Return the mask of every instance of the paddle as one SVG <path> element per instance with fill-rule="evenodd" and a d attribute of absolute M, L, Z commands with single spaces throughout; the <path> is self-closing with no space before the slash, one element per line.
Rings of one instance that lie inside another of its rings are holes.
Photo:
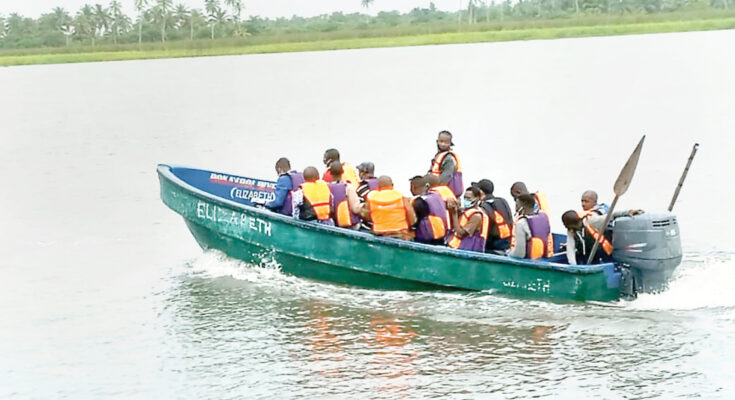
<path fill-rule="evenodd" d="M 698 149 L 699 145 L 698 143 L 695 143 L 682 175 L 680 179 L 672 199 L 668 208 L 668 211 L 671 212 L 677 199 L 692 162 L 695 155 Z"/>
<path fill-rule="evenodd" d="M 637 146 L 625 164 L 618 177 L 614 185 L 614 190 L 615 196 L 606 217 L 600 236 L 600 240 L 596 240 L 587 261 L 587 265 L 591 263 L 598 248 L 600 243 L 604 238 L 604 233 L 613 214 L 617 201 L 627 190 L 631 182 L 635 172 L 645 138 L 645 134 L 639 142 Z"/>

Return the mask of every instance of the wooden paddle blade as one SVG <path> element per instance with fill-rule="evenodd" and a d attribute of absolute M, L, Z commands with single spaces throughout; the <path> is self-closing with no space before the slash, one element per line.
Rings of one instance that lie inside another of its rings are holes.
<path fill-rule="evenodd" d="M 631 155 L 621 171 L 619 176 L 614 185 L 614 192 L 616 196 L 620 196 L 627 191 L 635 172 L 640 156 L 645 138 L 645 135 L 644 135 Z"/>

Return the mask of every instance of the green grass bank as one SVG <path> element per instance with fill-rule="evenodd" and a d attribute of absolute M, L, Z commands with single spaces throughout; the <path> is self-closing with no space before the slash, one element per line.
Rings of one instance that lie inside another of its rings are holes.
<path fill-rule="evenodd" d="M 434 32 L 429 28 L 393 32 L 389 30 L 377 32 L 336 32 L 308 36 L 255 37 L 243 39 L 229 39 L 170 42 L 157 44 L 147 43 L 140 48 L 136 45 L 31 49 L 0 51 L 0 66 L 7 66 L 148 59 L 275 53 L 408 46 L 491 42 L 621 35 L 735 29 L 735 14 L 713 18 L 668 20 L 639 18 L 601 19 L 597 21 L 581 20 L 579 25 L 574 25 L 575 19 L 545 23 L 537 20 L 531 28 L 521 24 L 481 24 L 463 27 L 452 31 Z"/>

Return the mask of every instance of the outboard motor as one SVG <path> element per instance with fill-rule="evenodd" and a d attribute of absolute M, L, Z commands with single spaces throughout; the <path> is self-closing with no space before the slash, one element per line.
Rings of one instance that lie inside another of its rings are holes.
<path fill-rule="evenodd" d="M 631 217 L 624 217 L 618 218 L 614 221 L 612 241 L 614 249 L 612 257 L 617 264 L 630 268 L 635 287 L 638 292 L 655 292 L 665 289 L 676 267 L 681 263 L 682 255 L 679 227 L 675 216 L 671 213 L 644 213 Z"/>

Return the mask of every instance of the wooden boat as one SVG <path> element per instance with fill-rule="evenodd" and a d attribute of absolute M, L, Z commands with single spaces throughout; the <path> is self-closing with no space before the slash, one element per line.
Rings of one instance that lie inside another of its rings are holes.
<path fill-rule="evenodd" d="M 612 263 L 572 266 L 564 263 L 564 255 L 541 261 L 523 260 L 490 254 L 476 253 L 376 236 L 368 232 L 357 231 L 302 221 L 253 206 L 252 199 L 270 199 L 274 197 L 275 182 L 198 169 L 165 165 L 158 165 L 161 199 L 171 209 L 182 216 L 192 234 L 203 249 L 218 249 L 231 257 L 256 264 L 265 259 L 274 259 L 285 273 L 318 280 L 378 289 L 417 290 L 461 290 L 484 291 L 519 297 L 589 301 L 610 301 L 621 298 L 621 270 Z"/>

